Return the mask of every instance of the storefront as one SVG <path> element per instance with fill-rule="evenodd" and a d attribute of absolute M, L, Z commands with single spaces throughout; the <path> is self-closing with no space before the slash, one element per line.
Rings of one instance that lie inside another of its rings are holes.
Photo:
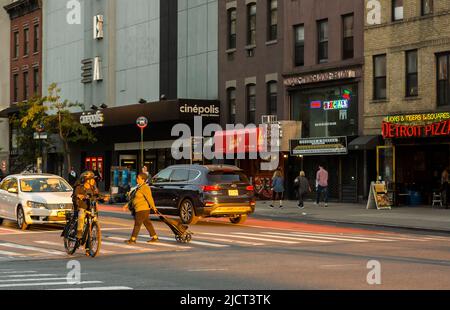
<path fill-rule="evenodd" d="M 313 187 L 316 174 L 319 164 L 323 165 L 329 172 L 329 193 L 332 200 L 348 202 L 356 202 L 363 199 L 367 192 L 364 188 L 369 172 L 363 169 L 368 160 L 367 151 L 374 147 L 372 139 L 362 145 L 354 146 L 354 141 L 361 141 L 359 126 L 360 118 L 359 112 L 362 105 L 362 95 L 361 67 L 356 67 L 332 71 L 293 75 L 285 77 L 285 82 L 290 100 L 291 119 L 302 123 L 302 139 L 291 141 L 291 145 L 287 178 L 292 181 L 302 169 L 305 172 Z M 294 198 L 294 190 L 290 187 L 290 197 Z"/>
<path fill-rule="evenodd" d="M 93 144 L 83 143 L 71 145 L 73 165 L 78 172 L 87 169 L 98 169 L 103 178 L 101 185 L 102 189 L 108 190 L 112 179 L 112 167 L 127 168 L 131 171 L 138 172 L 141 168 L 141 131 L 136 124 L 137 119 L 142 116 L 148 118 L 148 125 L 143 134 L 143 142 L 144 156 L 143 161 L 152 176 L 168 165 L 190 163 L 189 158 L 177 161 L 173 159 L 171 151 L 172 144 L 181 137 L 171 137 L 172 128 L 177 124 L 187 124 L 194 136 L 194 116 L 202 116 L 203 126 L 212 123 L 219 123 L 220 117 L 219 101 L 188 100 L 173 100 L 117 107 L 77 115 L 81 122 L 91 127 L 97 138 L 97 142 Z"/>
<path fill-rule="evenodd" d="M 396 204 L 416 205 L 425 204 L 431 204 L 432 194 L 440 189 L 440 180 L 443 170 L 450 165 L 450 112 L 435 112 L 431 113 L 409 114 L 387 116 L 382 123 L 382 133 L 385 145 L 378 147 L 377 172 L 378 177 L 387 182 L 394 195 Z"/>

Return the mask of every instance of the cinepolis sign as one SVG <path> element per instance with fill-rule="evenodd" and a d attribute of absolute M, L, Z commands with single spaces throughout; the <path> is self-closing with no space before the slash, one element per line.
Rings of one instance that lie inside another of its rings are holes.
<path fill-rule="evenodd" d="M 103 127 L 104 123 L 104 115 L 101 111 L 97 111 L 97 112 L 93 114 L 91 113 L 83 113 L 80 117 L 80 123 L 84 125 L 88 125 L 92 128 L 94 128 Z"/>
<path fill-rule="evenodd" d="M 419 114 L 405 115 L 389 116 L 385 118 L 382 124 L 382 134 L 384 139 L 399 138 L 429 137 L 450 136 L 450 112 L 442 112 L 440 113 L 433 113 Z"/>
<path fill-rule="evenodd" d="M 200 106 L 191 106 L 186 104 L 180 107 L 180 112 L 184 114 L 194 114 L 199 116 L 203 116 L 210 117 L 220 116 L 220 108 L 214 105 L 206 106 L 208 107 Z"/>

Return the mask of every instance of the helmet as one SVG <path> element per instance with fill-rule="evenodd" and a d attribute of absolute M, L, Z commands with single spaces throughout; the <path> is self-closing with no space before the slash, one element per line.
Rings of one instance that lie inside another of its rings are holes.
<path fill-rule="evenodd" d="M 86 181 L 91 179 L 95 179 L 95 174 L 91 171 L 86 171 L 84 172 L 80 175 L 80 179 L 81 183 L 87 182 Z"/>

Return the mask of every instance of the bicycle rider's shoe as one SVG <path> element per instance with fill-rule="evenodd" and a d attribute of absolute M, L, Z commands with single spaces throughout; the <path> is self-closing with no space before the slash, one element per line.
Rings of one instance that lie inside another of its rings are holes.
<path fill-rule="evenodd" d="M 152 243 L 159 242 L 159 240 L 158 236 L 154 235 L 156 236 L 151 237 L 153 238 L 146 242 L 148 243 Z"/>

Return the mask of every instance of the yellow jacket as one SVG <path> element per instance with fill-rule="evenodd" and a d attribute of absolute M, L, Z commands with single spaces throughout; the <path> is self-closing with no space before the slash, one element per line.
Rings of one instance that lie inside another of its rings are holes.
<path fill-rule="evenodd" d="M 152 209 L 156 209 L 156 207 L 152 195 L 150 187 L 146 184 L 143 184 L 139 189 L 138 187 L 134 200 L 133 198 L 133 203 L 136 212 L 144 211 Z"/>

